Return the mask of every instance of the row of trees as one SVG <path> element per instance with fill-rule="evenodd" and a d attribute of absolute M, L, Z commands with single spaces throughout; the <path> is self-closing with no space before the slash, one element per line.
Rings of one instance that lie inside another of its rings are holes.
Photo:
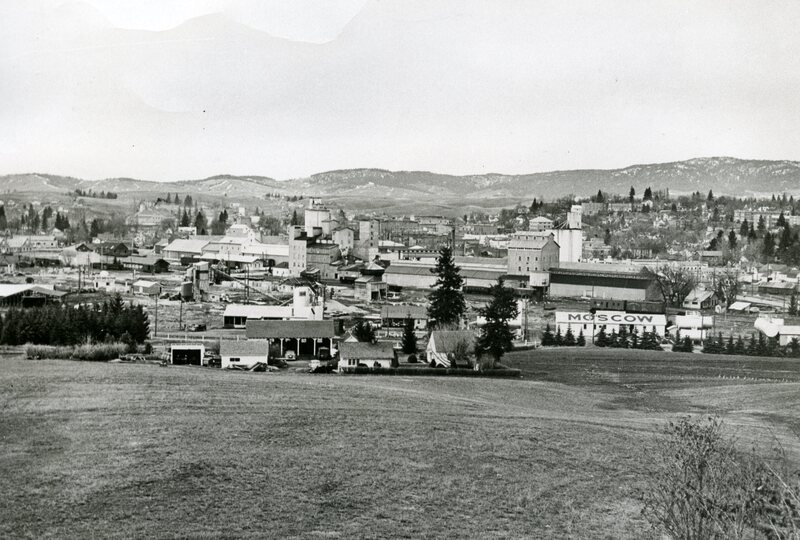
<path fill-rule="evenodd" d="M 104 191 L 96 192 L 93 190 L 87 190 L 75 189 L 74 193 L 77 196 L 92 198 L 113 199 L 118 199 L 118 194 L 110 191 L 106 192 Z"/>
<path fill-rule="evenodd" d="M 719 332 L 718 336 L 705 340 L 702 351 L 706 353 L 736 355 L 783 357 L 800 357 L 800 342 L 795 338 L 787 346 L 781 346 L 776 338 L 767 338 L 763 333 L 751 334 L 747 341 L 740 335 L 734 340 L 733 334 L 729 336 L 727 340 Z"/>
<path fill-rule="evenodd" d="M 541 346 L 586 346 L 586 340 L 582 330 L 581 330 L 576 338 L 570 327 L 566 332 L 563 336 L 559 328 L 554 335 L 549 324 L 547 324 L 541 339 Z"/>
<path fill-rule="evenodd" d="M 0 320 L 0 343 L 8 345 L 19 345 L 27 343 L 53 345 L 75 345 L 89 341 L 96 342 L 121 341 L 131 344 L 143 343 L 149 338 L 149 318 L 141 305 L 126 306 L 118 294 L 109 301 L 91 308 L 83 306 L 73 307 L 55 305 L 22 309 L 12 308 Z"/>

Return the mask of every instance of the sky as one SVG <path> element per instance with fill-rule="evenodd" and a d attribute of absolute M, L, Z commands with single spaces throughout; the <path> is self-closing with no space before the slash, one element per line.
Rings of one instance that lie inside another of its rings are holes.
<path fill-rule="evenodd" d="M 459 174 L 519 174 L 561 169 L 604 168 L 714 156 L 800 160 L 800 1 L 534 0 L 526 1 L 430 0 L 258 0 L 83 0 L 0 0 L 0 174 L 39 172 L 88 178 L 129 177 L 161 181 L 201 178 L 217 174 L 261 175 L 286 180 L 329 170 L 365 167 Z"/>

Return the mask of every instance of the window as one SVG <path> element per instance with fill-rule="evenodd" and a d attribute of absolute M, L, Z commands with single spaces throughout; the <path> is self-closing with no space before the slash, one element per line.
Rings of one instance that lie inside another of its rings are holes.
<path fill-rule="evenodd" d="M 236 357 L 232 357 L 228 360 L 232 363 L 241 361 L 240 360 L 240 358 Z"/>

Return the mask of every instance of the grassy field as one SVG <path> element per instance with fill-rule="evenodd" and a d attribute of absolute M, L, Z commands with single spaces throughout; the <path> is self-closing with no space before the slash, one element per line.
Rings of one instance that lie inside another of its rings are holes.
<path fill-rule="evenodd" d="M 666 421 L 682 413 L 719 412 L 735 436 L 768 444 L 774 435 L 799 463 L 800 375 L 792 362 L 631 351 L 561 350 L 512 353 L 505 362 L 526 372 L 523 380 L 488 380 L 225 372 L 202 368 L 25 360 L 10 356 L 0 357 L 3 414 L 0 419 L 0 537 L 76 537 L 473 538 L 640 538 L 650 533 L 640 514 L 655 434 Z"/>

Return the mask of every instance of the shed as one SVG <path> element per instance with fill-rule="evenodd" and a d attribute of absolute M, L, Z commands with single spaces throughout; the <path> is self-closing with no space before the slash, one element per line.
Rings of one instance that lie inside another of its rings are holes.
<path fill-rule="evenodd" d="M 203 361 L 205 354 L 205 346 L 202 344 L 172 344 L 170 351 L 170 363 L 177 365 L 203 365 Z"/>
<path fill-rule="evenodd" d="M 266 340 L 220 340 L 221 369 L 226 369 L 236 366 L 240 366 L 251 367 L 259 363 L 267 363 L 268 359 L 268 351 L 269 345 Z"/>
<path fill-rule="evenodd" d="M 138 280 L 132 284 L 132 293 L 138 295 L 159 295 L 161 292 L 161 285 L 155 282 L 144 280 Z"/>

